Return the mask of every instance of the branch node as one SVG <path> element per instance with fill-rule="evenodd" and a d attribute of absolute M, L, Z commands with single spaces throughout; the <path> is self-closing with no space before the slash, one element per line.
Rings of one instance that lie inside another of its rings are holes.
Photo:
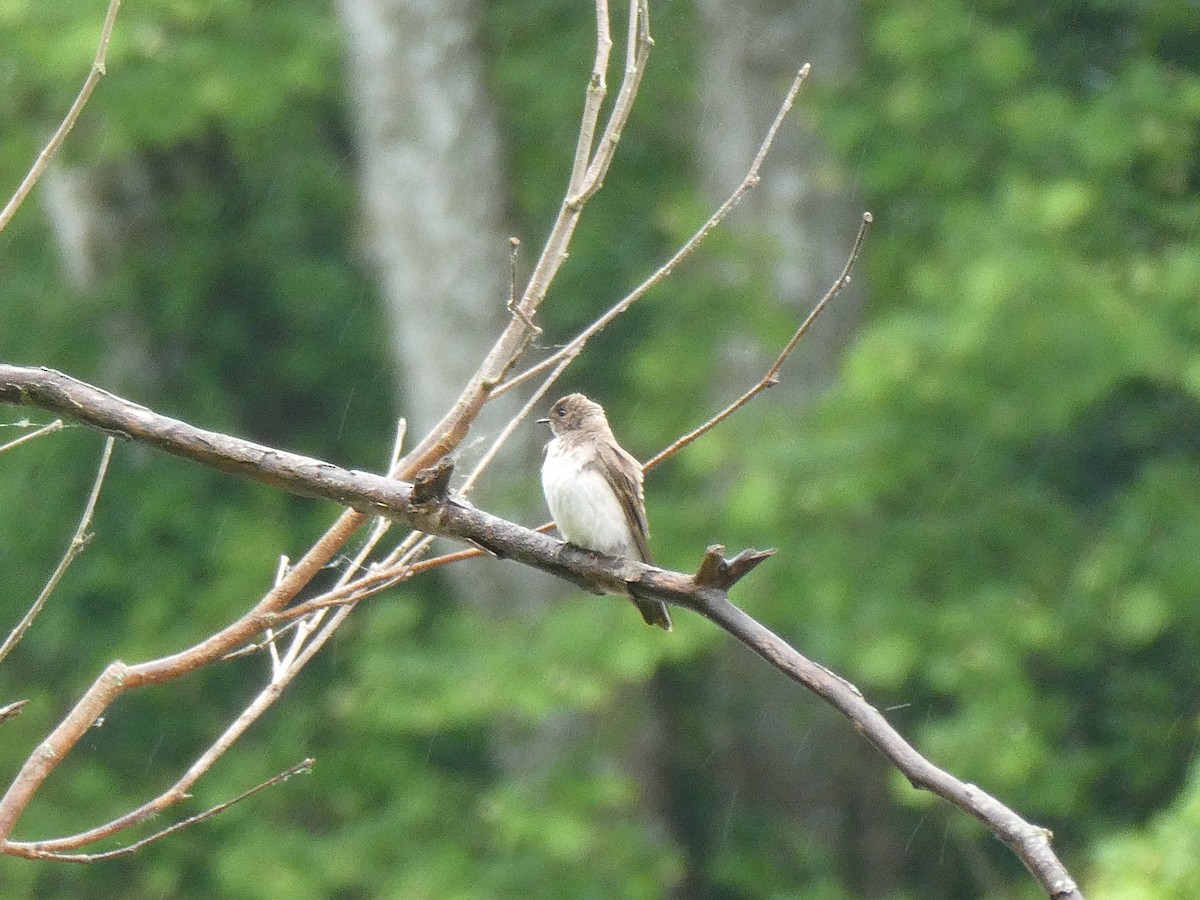
<path fill-rule="evenodd" d="M 448 458 L 443 458 L 434 465 L 418 472 L 414 478 L 410 501 L 411 505 L 418 507 L 441 506 L 449 496 L 449 483 L 454 470 L 454 462 Z"/>
<path fill-rule="evenodd" d="M 725 592 L 761 563 L 777 553 L 777 549 L 761 550 L 747 549 L 728 559 L 724 556 L 726 547 L 718 544 L 709 546 L 704 557 L 693 578 L 693 582 L 700 587 L 713 587 Z"/>

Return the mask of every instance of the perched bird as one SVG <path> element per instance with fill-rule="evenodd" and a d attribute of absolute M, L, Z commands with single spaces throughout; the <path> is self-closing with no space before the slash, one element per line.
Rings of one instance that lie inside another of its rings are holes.
<path fill-rule="evenodd" d="M 538 421 L 549 426 L 554 436 L 546 447 L 542 473 L 544 496 L 561 534 L 571 544 L 612 556 L 626 557 L 653 564 L 648 545 L 648 527 L 644 502 L 642 465 L 616 442 L 602 406 L 577 393 L 565 396 L 552 405 L 548 418 Z M 647 623 L 671 631 L 671 622 L 665 603 L 631 597 Z"/>

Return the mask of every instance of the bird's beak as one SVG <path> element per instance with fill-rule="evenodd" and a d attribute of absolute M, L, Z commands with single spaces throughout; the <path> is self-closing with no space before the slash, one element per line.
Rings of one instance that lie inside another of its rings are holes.
<path fill-rule="evenodd" d="M 543 418 L 535 421 L 539 424 L 549 425 L 550 421 L 548 418 Z"/>

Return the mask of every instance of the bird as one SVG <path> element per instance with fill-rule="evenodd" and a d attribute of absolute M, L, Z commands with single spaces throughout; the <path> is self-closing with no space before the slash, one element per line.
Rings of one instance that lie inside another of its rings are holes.
<path fill-rule="evenodd" d="M 560 398 L 551 406 L 548 417 L 537 421 L 548 425 L 553 436 L 546 446 L 541 475 L 546 502 L 562 536 L 571 544 L 610 556 L 626 557 L 653 565 L 649 547 L 641 464 L 618 444 L 602 406 L 577 392 Z M 671 632 L 673 626 L 665 603 L 631 596 L 646 623 Z"/>

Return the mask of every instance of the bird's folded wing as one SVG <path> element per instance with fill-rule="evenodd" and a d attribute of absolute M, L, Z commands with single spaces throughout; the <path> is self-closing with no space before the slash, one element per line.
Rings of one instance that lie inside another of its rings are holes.
<path fill-rule="evenodd" d="M 616 494 L 623 509 L 642 561 L 652 563 L 648 542 L 649 529 L 645 509 L 642 469 L 641 464 L 633 457 L 613 442 L 600 443 L 597 466 Z"/>

